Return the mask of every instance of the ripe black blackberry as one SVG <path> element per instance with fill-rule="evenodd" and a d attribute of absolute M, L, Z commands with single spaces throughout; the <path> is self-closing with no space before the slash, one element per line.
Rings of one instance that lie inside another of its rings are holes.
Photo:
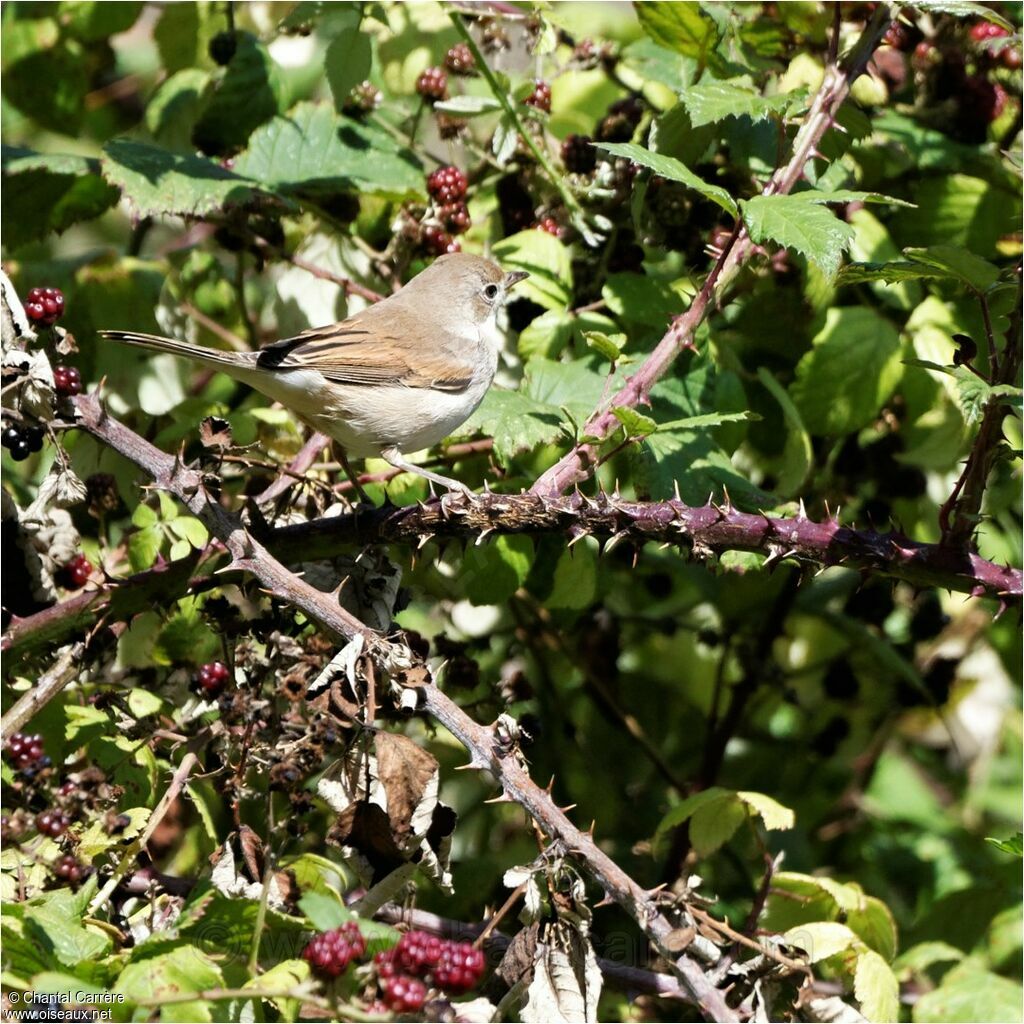
<path fill-rule="evenodd" d="M 35 427 L 22 427 L 11 425 L 4 428 L 0 436 L 0 444 L 9 450 L 14 461 L 24 461 L 33 453 L 41 450 L 44 436 L 43 430 Z"/>
<path fill-rule="evenodd" d="M 64 854 L 57 859 L 53 866 L 54 873 L 57 877 L 72 883 L 76 883 L 81 880 L 85 873 L 85 869 L 72 854 Z"/>
<path fill-rule="evenodd" d="M 54 385 L 57 395 L 64 397 L 70 397 L 80 394 L 82 390 L 82 383 L 79 368 L 59 365 L 53 369 Z"/>
<path fill-rule="evenodd" d="M 569 134 L 563 142 L 561 148 L 561 158 L 564 166 L 569 173 L 584 174 L 589 174 L 595 169 L 597 161 L 597 152 L 593 145 L 593 140 L 587 135 Z"/>
<path fill-rule="evenodd" d="M 453 203 L 465 199 L 468 187 L 468 181 L 465 174 L 459 169 L 451 165 L 445 165 L 434 170 L 427 178 L 427 190 L 430 196 L 436 201 L 443 204 Z"/>
<path fill-rule="evenodd" d="M 35 821 L 36 828 L 39 832 L 52 838 L 56 838 L 63 834 L 71 823 L 71 818 L 61 810 L 50 809 L 42 812 L 36 816 Z"/>
<path fill-rule="evenodd" d="M 33 769 L 44 767 L 49 764 L 49 759 L 46 755 L 41 734 L 28 735 L 17 731 L 9 737 L 6 746 L 6 751 L 13 765 L 20 770 Z"/>
<path fill-rule="evenodd" d="M 98 515 L 115 511 L 120 505 L 120 498 L 116 478 L 110 473 L 94 473 L 87 477 L 85 481 L 89 502 L 89 508 L 92 513 Z"/>
<path fill-rule="evenodd" d="M 617 101 L 610 105 L 606 114 L 599 124 L 597 131 L 597 140 L 605 142 L 629 142 L 643 117 L 643 103 L 636 97 L 630 96 Z"/>
<path fill-rule="evenodd" d="M 550 112 L 551 108 L 552 94 L 551 88 L 549 84 L 541 80 L 537 79 L 534 84 L 534 90 L 523 100 L 524 104 L 545 112 Z"/>
<path fill-rule="evenodd" d="M 451 47 L 446 54 L 445 63 L 446 68 L 453 74 L 460 76 L 469 76 L 476 73 L 475 59 L 468 45 L 464 42 L 460 42 Z"/>
<path fill-rule="evenodd" d="M 337 978 L 346 970 L 351 962 L 362 957 L 365 953 L 366 945 L 365 940 L 356 923 L 351 921 L 335 929 L 319 934 L 308 943 L 303 952 L 303 956 L 310 964 L 313 971 L 323 977 Z"/>
<path fill-rule="evenodd" d="M 24 308 L 27 316 L 34 324 L 41 326 L 51 326 L 62 316 L 65 306 L 63 295 L 60 290 L 52 287 L 34 287 L 28 292 Z"/>
<path fill-rule="evenodd" d="M 415 86 L 416 92 L 427 102 L 431 105 L 448 97 L 447 80 L 447 74 L 443 68 L 434 66 L 426 69 L 418 76 Z"/>
<path fill-rule="evenodd" d="M 235 31 L 224 31 L 215 35 L 210 41 L 208 49 L 210 58 L 217 64 L 221 66 L 227 66 L 233 58 L 237 49 L 237 39 Z"/>

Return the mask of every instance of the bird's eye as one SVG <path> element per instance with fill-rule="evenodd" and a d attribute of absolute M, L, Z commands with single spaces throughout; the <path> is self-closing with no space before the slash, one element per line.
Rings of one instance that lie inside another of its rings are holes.
<path fill-rule="evenodd" d="M 499 289 L 496 284 L 488 284 L 483 291 L 485 298 L 489 301 L 493 302 L 498 297 Z"/>

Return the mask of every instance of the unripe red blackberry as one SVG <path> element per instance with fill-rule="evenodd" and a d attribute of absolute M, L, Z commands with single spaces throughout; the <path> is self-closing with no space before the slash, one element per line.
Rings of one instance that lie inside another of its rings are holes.
<path fill-rule="evenodd" d="M 535 80 L 533 92 L 523 100 L 524 104 L 549 113 L 551 109 L 552 94 L 550 85 L 540 79 Z"/>
<path fill-rule="evenodd" d="M 351 116 L 357 117 L 370 113 L 380 106 L 382 94 L 370 81 L 364 81 L 353 87 L 343 105 L 343 112 Z"/>
<path fill-rule="evenodd" d="M 413 930 L 403 934 L 393 950 L 393 962 L 396 973 L 403 973 L 414 976 L 426 977 L 439 962 L 446 944 L 441 938 L 419 930 Z"/>
<path fill-rule="evenodd" d="M 586 174 L 590 173 L 595 169 L 597 161 L 597 152 L 593 146 L 591 137 L 575 134 L 569 134 L 563 142 L 561 148 L 561 156 L 563 164 L 569 173 Z"/>
<path fill-rule="evenodd" d="M 401 975 L 389 978 L 383 982 L 383 1001 L 393 1012 L 413 1012 L 421 1009 L 425 1001 L 427 989 L 423 982 L 415 978 Z"/>
<path fill-rule="evenodd" d="M 446 54 L 445 63 L 446 68 L 453 74 L 461 76 L 468 76 L 474 74 L 476 69 L 474 56 L 468 45 L 464 42 L 459 42 L 450 48 Z"/>
<path fill-rule="evenodd" d="M 448 95 L 447 84 L 447 74 L 443 68 L 437 67 L 429 67 L 422 72 L 417 79 L 415 86 L 416 92 L 427 102 L 431 104 L 446 99 Z"/>
<path fill-rule="evenodd" d="M 920 71 L 924 71 L 941 62 L 941 56 L 934 44 L 924 39 L 916 45 L 911 58 L 911 62 L 915 69 Z"/>
<path fill-rule="evenodd" d="M 889 28 L 883 38 L 883 43 L 898 50 L 904 51 L 908 48 L 910 41 L 910 34 L 907 27 L 902 23 L 896 20 Z"/>
<path fill-rule="evenodd" d="M 471 219 L 465 202 L 461 201 L 444 205 L 438 210 L 438 216 L 449 232 L 453 234 L 461 234 L 468 230 L 471 225 Z"/>
<path fill-rule="evenodd" d="M 424 251 L 430 255 L 437 256 L 461 251 L 461 246 L 457 240 L 453 239 L 449 233 L 437 225 L 429 224 L 423 226 L 420 237 L 420 241 Z"/>
<path fill-rule="evenodd" d="M 482 951 L 473 947 L 470 943 L 449 942 L 445 944 L 437 964 L 432 973 L 432 980 L 435 985 L 451 994 L 456 995 L 470 991 L 477 985 L 484 971 L 485 959 Z"/>
<path fill-rule="evenodd" d="M 223 690 L 230 677 L 229 669 L 222 663 L 215 661 L 201 665 L 195 676 L 195 684 L 208 695 L 213 696 L 219 695 Z"/>
<path fill-rule="evenodd" d="M 29 320 L 40 326 L 51 326 L 60 318 L 64 311 L 64 298 L 60 290 L 52 287 L 34 287 L 28 293 L 24 309 Z"/>
<path fill-rule="evenodd" d="M 970 30 L 970 37 L 977 42 L 981 42 L 991 38 L 1003 38 L 1010 34 L 1007 29 L 995 23 L 989 22 L 981 22 L 972 26 Z"/>
<path fill-rule="evenodd" d="M 82 390 L 82 383 L 79 368 L 59 365 L 53 371 L 55 391 L 59 396 L 68 397 L 80 394 Z"/>
<path fill-rule="evenodd" d="M 94 568 L 84 554 L 78 554 L 63 567 L 63 574 L 66 588 L 73 590 L 81 589 L 87 583 Z"/>
<path fill-rule="evenodd" d="M 536 225 L 538 229 L 546 232 L 556 237 L 560 237 L 561 233 L 561 227 L 555 218 L 551 216 L 546 216 L 539 221 Z"/>
<path fill-rule="evenodd" d="M 36 828 L 39 832 L 52 838 L 56 838 L 63 834 L 71 823 L 71 818 L 62 811 L 51 809 L 42 812 L 36 816 L 35 821 Z"/>
<path fill-rule="evenodd" d="M 323 977 L 336 978 L 344 972 L 351 961 L 361 958 L 365 953 L 365 940 L 356 923 L 351 920 L 338 928 L 319 934 L 308 943 L 303 952 L 303 956 L 310 964 L 313 971 Z"/>
<path fill-rule="evenodd" d="M 46 756 L 41 734 L 28 735 L 20 732 L 16 732 L 10 736 L 6 744 L 6 751 L 11 761 L 15 767 L 22 770 L 42 767 L 50 761 Z"/>
<path fill-rule="evenodd" d="M 464 173 L 456 167 L 449 165 L 445 165 L 434 170 L 427 178 L 427 191 L 434 200 L 440 203 L 445 204 L 456 202 L 465 198 L 468 186 L 468 181 Z"/>

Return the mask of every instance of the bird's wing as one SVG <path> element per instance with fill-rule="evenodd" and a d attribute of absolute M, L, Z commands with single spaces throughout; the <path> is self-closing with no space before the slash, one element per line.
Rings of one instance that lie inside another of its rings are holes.
<path fill-rule="evenodd" d="M 311 329 L 261 349 L 257 365 L 270 370 L 313 369 L 333 382 L 350 385 L 377 385 L 386 384 L 460 392 L 472 382 L 475 366 L 472 351 L 453 351 L 447 340 L 424 337 L 422 316 L 389 302 L 387 307 L 373 306 L 341 323 Z"/>

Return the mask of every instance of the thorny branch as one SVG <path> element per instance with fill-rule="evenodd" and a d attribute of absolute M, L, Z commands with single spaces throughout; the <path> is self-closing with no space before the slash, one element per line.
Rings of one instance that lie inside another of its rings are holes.
<path fill-rule="evenodd" d="M 209 494 L 201 474 L 182 465 L 179 460 L 164 453 L 106 413 L 95 394 L 77 399 L 80 426 L 146 471 L 158 487 L 172 493 L 196 515 L 232 556 L 231 567 L 252 574 L 268 592 L 302 611 L 330 633 L 349 640 L 361 637 L 368 655 L 400 681 L 404 679 L 403 669 L 416 668 L 418 705 L 457 738 L 470 754 L 472 767 L 490 772 L 502 789 L 503 796 L 524 808 L 549 838 L 558 841 L 604 891 L 633 917 L 651 942 L 672 965 L 688 995 L 708 1020 L 735 1022 L 738 1017 L 692 956 L 671 949 L 678 927 L 660 908 L 655 894 L 643 889 L 597 846 L 591 834 L 580 831 L 554 803 L 549 792 L 534 783 L 513 748 L 500 737 L 496 727 L 479 725 L 431 682 L 428 668 L 406 648 L 379 635 L 339 606 L 335 596 L 317 590 L 281 565 L 263 544 L 247 532 L 239 519 L 222 508 Z"/>
<path fill-rule="evenodd" d="M 656 347 L 620 390 L 594 413 L 583 428 L 582 436 L 607 439 L 621 424 L 611 410 L 618 407 L 632 408 L 648 403 L 651 389 L 665 374 L 682 351 L 693 347 L 696 331 L 720 299 L 743 265 L 756 250 L 745 225 L 737 221 L 736 228 L 714 264 L 699 293 L 687 311 L 674 320 Z M 845 60 L 827 64 L 823 81 L 795 138 L 791 159 L 774 174 L 763 190 L 764 195 L 788 194 L 801 178 L 809 161 L 816 155 L 823 136 L 834 125 L 837 112 L 847 98 L 852 84 L 862 72 L 892 20 L 887 4 L 880 4 L 861 37 Z M 581 442 L 541 476 L 531 488 L 535 494 L 557 494 L 586 479 L 597 467 L 600 442 Z"/>
<path fill-rule="evenodd" d="M 741 511 L 728 505 L 689 506 L 681 501 L 637 502 L 606 494 L 591 499 L 580 494 L 547 497 L 530 494 L 449 496 L 442 502 L 402 507 L 387 506 L 270 530 L 259 539 L 274 556 L 286 564 L 332 557 L 353 544 L 396 543 L 420 545 L 430 540 L 458 539 L 478 542 L 493 534 L 563 534 L 570 543 L 589 535 L 605 543 L 605 552 L 623 541 L 636 546 L 651 542 L 671 545 L 698 559 L 733 550 L 754 551 L 768 556 L 769 564 L 789 559 L 814 567 L 839 565 L 926 586 L 1001 599 L 1020 599 L 1024 590 L 1024 574 L 1018 569 L 1001 566 L 968 552 L 913 541 L 896 532 L 881 533 L 842 526 L 835 518 L 818 523 L 801 514 L 788 518 Z M 204 560 L 218 555 L 218 546 L 79 594 L 31 616 L 13 620 L 0 643 L 4 651 L 35 648 L 44 643 L 52 644 L 83 630 L 98 616 L 108 612 L 119 618 L 222 583 L 224 577 L 195 576 Z"/>

